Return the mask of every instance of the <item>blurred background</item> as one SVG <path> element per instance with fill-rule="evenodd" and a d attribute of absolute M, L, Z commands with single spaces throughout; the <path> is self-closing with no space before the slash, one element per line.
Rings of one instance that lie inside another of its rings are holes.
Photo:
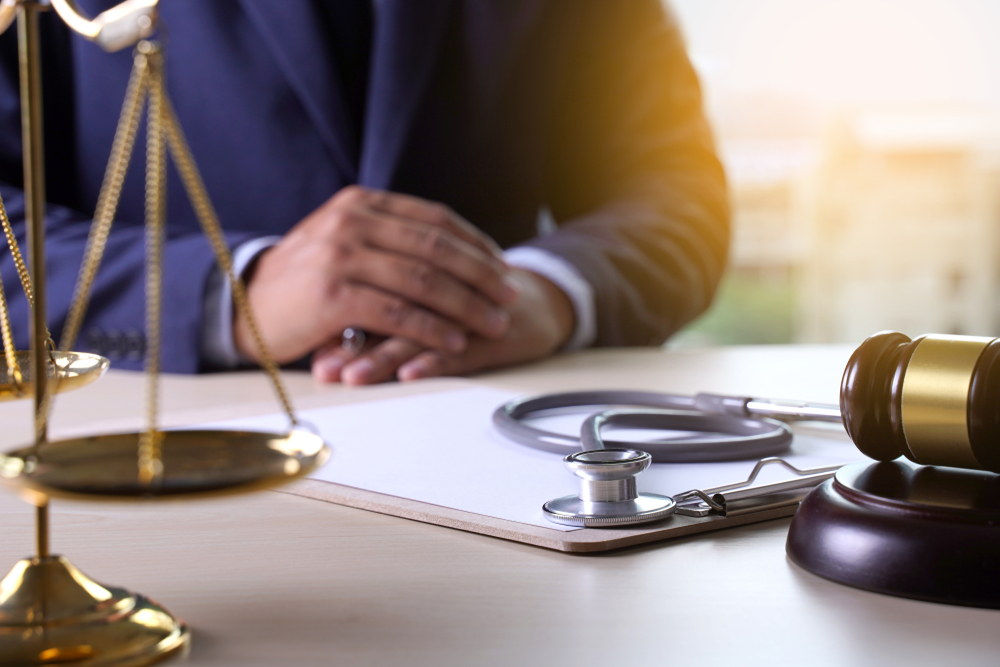
<path fill-rule="evenodd" d="M 706 105 L 730 182 L 734 224 L 730 267 L 711 310 L 668 343 L 673 346 L 755 343 L 857 343 L 878 330 L 893 329 L 914 336 L 925 332 L 1000 336 L 1000 1 L 986 0 L 670 0 L 685 30 L 690 55 L 702 81 Z"/>

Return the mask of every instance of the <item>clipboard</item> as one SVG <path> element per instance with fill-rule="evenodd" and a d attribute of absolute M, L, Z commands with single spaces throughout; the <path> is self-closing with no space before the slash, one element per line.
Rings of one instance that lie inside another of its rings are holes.
<path fill-rule="evenodd" d="M 591 529 L 585 528 L 568 532 L 473 513 L 318 480 L 307 479 L 277 491 L 284 493 L 484 535 L 564 552 L 591 553 L 617 549 L 688 536 L 753 523 L 793 516 L 798 507 L 798 499 L 793 503 L 732 516 L 692 517 L 676 514 L 664 521 L 635 527 Z"/>
<path fill-rule="evenodd" d="M 541 452 L 507 440 L 493 430 L 490 417 L 494 408 L 519 394 L 471 384 L 456 390 L 300 410 L 300 419 L 315 426 L 335 451 L 327 466 L 281 492 L 565 552 L 600 552 L 794 515 L 804 490 L 778 488 L 767 499 L 739 498 L 739 511 L 699 516 L 674 515 L 657 523 L 601 529 L 558 526 L 545 519 L 540 508 L 546 500 L 578 491 L 578 480 L 566 471 L 559 455 Z M 700 499 L 691 495 L 684 504 L 697 504 L 747 478 L 757 460 L 709 464 L 656 464 L 640 476 L 639 485 L 652 491 L 678 498 L 688 489 L 706 489 L 713 493 Z M 792 465 L 807 468 L 857 461 L 858 453 L 845 434 L 818 445 L 806 438 Z M 206 425 L 253 430 L 276 428 L 280 423 L 280 415 L 267 415 Z"/>

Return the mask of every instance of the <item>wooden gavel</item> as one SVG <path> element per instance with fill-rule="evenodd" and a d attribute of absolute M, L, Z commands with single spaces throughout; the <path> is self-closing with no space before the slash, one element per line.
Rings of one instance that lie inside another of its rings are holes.
<path fill-rule="evenodd" d="M 882 332 L 869 337 L 853 354 L 845 370 L 841 384 L 840 405 L 844 426 L 860 451 L 875 460 L 888 461 L 904 456 L 916 463 L 1000 472 L 1000 339 L 983 337 L 927 335 L 912 339 L 898 332 Z"/>

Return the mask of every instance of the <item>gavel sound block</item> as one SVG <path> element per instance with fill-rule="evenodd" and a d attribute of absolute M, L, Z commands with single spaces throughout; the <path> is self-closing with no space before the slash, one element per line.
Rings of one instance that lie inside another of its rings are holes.
<path fill-rule="evenodd" d="M 793 520 L 786 547 L 790 559 L 808 571 L 840 583 L 887 594 L 958 605 L 1000 608 L 1000 479 L 1000 469 L 1000 339 L 928 335 L 913 340 L 899 333 L 885 332 L 870 337 L 855 351 L 844 373 L 841 390 L 841 409 L 846 428 L 859 450 L 880 463 L 848 465 L 806 497 Z M 918 465 L 896 461 L 901 455 Z"/>

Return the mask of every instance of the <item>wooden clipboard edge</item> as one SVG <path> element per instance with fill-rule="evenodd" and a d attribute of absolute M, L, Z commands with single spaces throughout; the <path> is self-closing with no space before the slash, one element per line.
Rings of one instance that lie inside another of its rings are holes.
<path fill-rule="evenodd" d="M 592 553 L 622 548 L 790 516 L 794 514 L 798 505 L 790 505 L 733 517 L 698 518 L 676 515 L 664 522 L 640 528 L 586 529 L 566 532 L 487 516 L 318 480 L 306 479 L 276 491 L 298 496 L 499 538 L 569 553 Z"/>

